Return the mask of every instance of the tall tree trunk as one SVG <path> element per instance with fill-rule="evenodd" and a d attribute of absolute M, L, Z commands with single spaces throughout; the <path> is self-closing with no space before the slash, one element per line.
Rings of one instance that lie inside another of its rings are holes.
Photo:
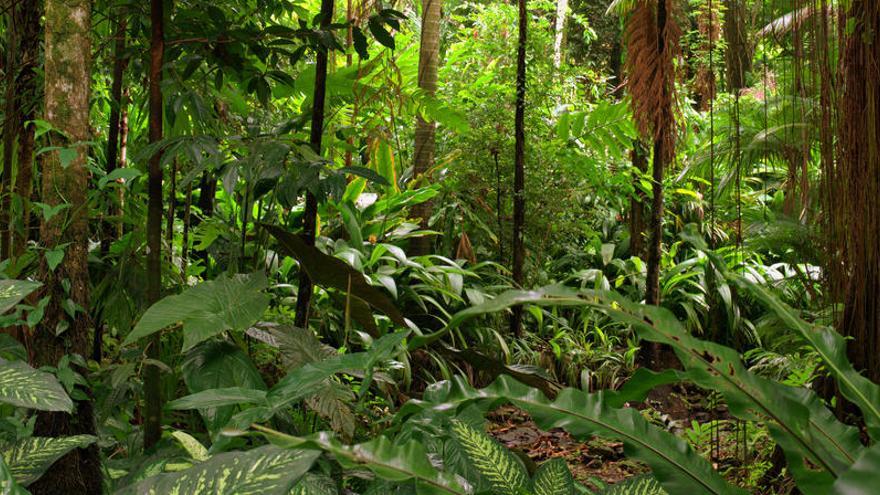
<path fill-rule="evenodd" d="M 880 382 L 880 86 L 880 40 L 876 39 L 880 31 L 880 4 L 874 0 L 852 0 L 845 15 L 841 14 L 840 32 L 842 37 L 840 84 L 842 95 L 840 106 L 838 180 L 833 183 L 842 212 L 838 227 L 845 237 L 842 276 L 845 281 L 844 309 L 839 328 L 846 335 L 853 338 L 849 343 L 849 355 L 857 369 L 864 370 L 871 380 Z"/>
<path fill-rule="evenodd" d="M 114 62 L 111 86 L 111 106 L 109 120 L 108 137 L 106 155 L 106 173 L 111 173 L 117 168 L 118 163 L 121 121 L 121 114 L 123 103 L 123 86 L 124 74 L 128 60 L 125 54 L 126 48 L 126 38 L 127 20 L 124 12 L 120 11 L 116 14 L 115 46 L 114 51 Z M 116 239 L 117 230 L 112 221 L 105 221 L 101 247 L 103 253 L 108 252 L 111 243 Z M 106 214 L 110 217 L 120 217 L 120 206 L 116 198 L 108 198 L 108 210 Z"/>
<path fill-rule="evenodd" d="M 643 175 L 647 172 L 648 166 L 646 152 L 643 146 L 639 141 L 635 141 L 631 155 L 632 166 L 640 174 L 632 180 L 636 189 L 630 200 L 630 254 L 644 260 L 645 254 L 645 240 L 644 236 L 646 228 L 645 213 L 645 205 L 646 195 L 640 186 Z"/>
<path fill-rule="evenodd" d="M 47 122 L 60 132 L 50 134 L 51 146 L 74 147 L 76 155 L 66 166 L 62 166 L 59 151 L 52 151 L 44 155 L 42 173 L 42 202 L 53 206 L 65 203 L 71 205 L 65 212 L 41 223 L 40 239 L 43 246 L 50 249 L 65 245 L 64 261 L 52 271 L 43 257 L 39 271 L 43 282 L 42 295 L 50 297 L 50 301 L 34 333 L 33 360 L 36 366 L 55 366 L 65 354 L 76 353 L 86 357 L 90 347 L 89 330 L 91 323 L 87 312 L 78 311 L 72 319 L 64 310 L 64 302 L 69 299 L 82 308 L 89 308 L 88 240 L 88 172 L 86 166 L 90 136 L 89 121 L 89 105 L 91 54 L 91 2 L 87 0 L 46 0 L 45 98 Z M 55 463 L 49 471 L 28 489 L 34 494 L 102 493 L 102 474 L 98 447 L 94 445 L 86 449 L 74 450 Z M 57 437 L 79 434 L 95 434 L 95 422 L 91 400 L 76 400 L 74 413 L 38 413 L 34 431 L 35 435 Z M 58 330 L 66 326 L 66 330 L 59 334 Z"/>
<path fill-rule="evenodd" d="M 515 118 L 515 162 L 514 179 L 512 255 L 513 259 L 512 275 L 514 286 L 522 287 L 524 280 L 524 242 L 523 238 L 525 218 L 525 132 L 526 58 L 528 16 L 526 0 L 518 0 L 519 30 L 517 53 L 516 99 Z M 516 336 L 520 336 L 522 332 L 522 324 L 523 310 L 522 306 L 515 306 L 511 315 L 510 326 L 511 333 Z"/>
<path fill-rule="evenodd" d="M 442 0 L 422 0 L 423 14 L 419 58 L 418 85 L 428 96 L 435 96 L 438 84 L 439 45 Z M 428 171 L 434 166 L 436 123 L 425 121 L 421 115 L 417 115 L 416 122 L 413 179 L 418 185 L 423 185 Z M 410 248 L 414 256 L 430 254 L 432 239 L 428 236 L 419 236 L 410 240 Z M 422 228 L 427 230 L 432 208 L 431 202 L 425 202 L 413 207 L 413 216 L 418 219 Z"/>
<path fill-rule="evenodd" d="M 19 30 L 14 15 L 10 15 L 10 22 L 7 35 L 6 71 L 4 84 L 5 90 L 4 101 L 2 145 L 3 149 L 2 179 L 0 179 L 0 260 L 9 259 L 11 254 L 12 236 L 11 219 L 10 215 L 13 191 L 14 147 L 16 139 L 21 123 L 21 119 L 18 109 L 19 99 L 15 94 L 15 82 L 18 65 L 17 55 L 18 49 L 17 35 Z M 13 5 L 11 9 L 15 10 L 17 6 Z"/>
<path fill-rule="evenodd" d="M 728 91 L 732 93 L 747 87 L 746 78 L 751 69 L 752 61 L 752 49 L 748 40 L 747 14 L 745 0 L 725 0 L 724 36 L 727 45 L 726 58 Z"/>
<path fill-rule="evenodd" d="M 716 77 L 712 51 L 718 46 L 721 34 L 721 28 L 717 11 L 720 0 L 700 6 L 696 15 L 697 29 L 699 40 L 699 56 L 693 82 L 695 97 L 695 108 L 700 111 L 708 111 L 716 95 Z"/>
<path fill-rule="evenodd" d="M 554 57 L 554 67 L 558 69 L 561 65 L 563 54 L 563 45 L 565 37 L 565 28 L 568 6 L 568 0 L 557 0 L 557 6 L 555 24 Z"/>
<path fill-rule="evenodd" d="M 161 297 L 161 279 L 162 189 L 161 153 L 156 153 L 149 159 L 148 170 L 148 197 L 146 278 L 147 282 L 146 298 L 148 306 L 156 303 Z M 163 102 L 161 89 L 162 69 L 164 58 L 164 0 L 151 0 L 151 36 L 149 82 L 149 143 L 161 142 L 163 135 Z M 161 437 L 161 424 L 162 402 L 160 383 L 160 369 L 154 365 L 148 365 L 145 372 L 144 385 L 145 401 L 144 444 L 145 451 L 152 449 Z M 160 356 L 160 337 L 157 332 L 149 340 L 146 353 L 149 358 L 158 360 Z"/>
<path fill-rule="evenodd" d="M 15 93 L 20 100 L 19 113 L 22 124 L 35 119 L 41 104 L 43 96 L 37 84 L 40 55 L 41 30 L 40 19 L 43 14 L 43 2 L 21 3 L 13 11 L 20 34 L 18 39 L 19 69 L 15 84 Z M 33 192 L 35 133 L 34 125 L 22 126 L 18 132 L 18 169 L 16 175 L 15 191 L 21 201 L 21 208 L 17 215 L 21 222 L 22 228 L 13 232 L 12 256 L 17 257 L 24 253 L 30 235 L 30 203 Z"/>
<path fill-rule="evenodd" d="M 327 49 L 322 47 L 318 51 L 316 59 L 316 72 L 310 135 L 310 144 L 316 154 L 321 155 L 325 107 L 326 86 L 328 59 Z M 313 284 L 305 270 L 300 268 L 299 283 L 296 306 L 295 325 L 301 328 L 308 328 L 308 323 L 311 297 L 313 290 Z M 312 193 L 308 191 L 305 204 L 303 233 L 306 243 L 313 246 L 315 242 L 317 222 L 317 199 Z M 327 30 L 332 22 L 334 5 L 334 0 L 322 0 L 320 13 L 321 17 L 320 25 L 322 30 Z"/>

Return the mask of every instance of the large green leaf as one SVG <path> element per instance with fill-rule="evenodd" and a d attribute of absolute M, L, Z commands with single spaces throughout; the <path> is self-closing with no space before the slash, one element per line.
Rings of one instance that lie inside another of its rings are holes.
<path fill-rule="evenodd" d="M 415 483 L 418 495 L 465 495 L 469 493 L 454 476 L 439 471 L 428 458 L 426 450 L 420 443 L 414 441 L 398 443 L 382 436 L 368 442 L 351 446 L 342 444 L 330 434 L 322 432 L 305 438 L 291 436 L 255 425 L 258 430 L 263 432 L 273 443 L 290 448 L 316 449 L 333 455 L 344 468 L 368 469 L 381 479 L 397 482 L 411 481 Z"/>
<path fill-rule="evenodd" d="M 269 445 L 242 452 L 230 452 L 217 455 L 208 460 L 183 471 L 172 473 L 165 473 L 150 477 L 134 485 L 122 489 L 116 493 L 122 495 L 132 494 L 141 495 L 194 495 L 198 494 L 225 495 L 289 495 L 293 487 L 310 468 L 320 453 L 313 450 L 287 449 Z"/>
<path fill-rule="evenodd" d="M 0 495 L 29 495 L 29 492 L 23 488 L 17 483 L 8 467 L 6 465 L 0 456 Z"/>
<path fill-rule="evenodd" d="M 400 415 L 405 416 L 429 408 L 441 411 L 460 409 L 474 402 L 487 402 L 493 405 L 509 402 L 529 413 L 539 427 L 546 430 L 560 427 L 581 440 L 597 434 L 623 441 L 626 455 L 647 463 L 657 478 L 670 493 L 740 494 L 745 492 L 726 483 L 707 461 L 694 452 L 685 441 L 650 424 L 633 408 L 615 409 L 608 407 L 601 394 L 590 394 L 576 389 L 566 388 L 552 402 L 538 391 L 502 375 L 490 386 L 479 390 L 472 387 L 461 376 L 440 384 L 427 395 L 432 402 L 410 401 L 401 410 Z"/>
<path fill-rule="evenodd" d="M 17 482 L 25 486 L 29 485 L 41 477 L 52 464 L 64 455 L 76 448 L 84 448 L 95 442 L 97 438 L 90 435 L 78 435 L 74 436 L 54 438 L 50 437 L 30 437 L 19 440 L 13 443 L 0 444 L 0 452 L 5 463 Z"/>
<path fill-rule="evenodd" d="M 369 284 L 365 276 L 338 258 L 325 254 L 316 248 L 308 245 L 299 235 L 291 233 L 279 227 L 271 225 L 262 225 L 279 243 L 280 251 L 287 255 L 294 257 L 298 261 L 314 283 L 325 288 L 332 288 L 350 296 L 358 298 L 387 315 L 393 322 L 403 327 L 407 326 L 403 316 L 389 297 L 384 294 L 380 289 Z"/>
<path fill-rule="evenodd" d="M 779 317 L 786 325 L 795 330 L 814 348 L 826 365 L 826 369 L 836 380 L 843 395 L 860 409 L 871 436 L 876 441 L 880 441 L 880 386 L 859 373 L 853 366 L 847 357 L 846 342 L 842 336 L 831 328 L 810 324 L 799 317 L 794 310 L 774 296 L 766 289 L 741 277 L 735 278 L 739 285 L 749 291 Z"/>
<path fill-rule="evenodd" d="M 140 319 L 134 329 L 125 339 L 124 344 L 129 344 L 173 325 L 182 324 L 184 333 L 183 351 L 188 350 L 197 344 L 227 330 L 243 330 L 260 318 L 268 306 L 271 297 L 262 291 L 268 286 L 265 275 L 261 271 L 248 275 L 221 276 L 214 280 L 204 282 L 179 294 L 166 297 L 149 308 Z"/>
<path fill-rule="evenodd" d="M 869 448 L 865 449 L 859 459 L 845 472 L 835 481 L 829 493 L 840 495 L 873 495 L 878 493 L 878 473 L 880 473 L 880 442 Z"/>
<path fill-rule="evenodd" d="M 532 492 L 536 495 L 566 495 L 575 493 L 575 485 L 573 477 L 565 461 L 559 458 L 554 458 L 543 463 L 539 468 L 532 481 Z"/>
<path fill-rule="evenodd" d="M 73 407 L 72 402 L 57 379 L 51 374 L 37 370 L 20 361 L 7 361 L 0 358 L 0 403 L 5 403 L 20 407 L 48 411 L 71 411 Z"/>
<path fill-rule="evenodd" d="M 202 391 L 179 398 L 168 403 L 166 407 L 172 410 L 209 409 L 242 404 L 259 404 L 265 402 L 266 396 L 266 391 L 264 390 L 236 387 L 228 387 L 226 388 L 210 389 Z"/>
<path fill-rule="evenodd" d="M 42 285 L 41 283 L 37 282 L 18 280 L 7 279 L 5 280 L 0 280 L 0 315 L 11 309 L 23 299 Z"/>

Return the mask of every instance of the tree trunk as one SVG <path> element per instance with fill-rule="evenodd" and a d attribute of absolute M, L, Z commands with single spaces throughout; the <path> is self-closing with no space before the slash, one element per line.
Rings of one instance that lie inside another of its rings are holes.
<path fill-rule="evenodd" d="M 321 155 L 325 105 L 328 53 L 326 47 L 318 50 L 316 61 L 316 71 L 310 137 L 310 144 L 316 154 Z M 300 268 L 299 284 L 296 304 L 295 325 L 301 328 L 308 328 L 310 302 L 313 290 L 312 282 L 305 270 Z M 303 235 L 307 244 L 314 246 L 315 242 L 317 221 L 317 198 L 309 191 L 306 196 L 304 216 Z M 334 0 L 322 0 L 320 13 L 321 19 L 320 25 L 322 30 L 327 30 L 332 22 L 334 4 Z"/>
<path fill-rule="evenodd" d="M 726 11 L 724 21 L 724 35 L 727 46 L 726 57 L 728 91 L 732 93 L 739 91 L 747 86 L 746 77 L 751 68 L 752 60 L 752 50 L 748 41 L 748 28 L 746 24 L 747 16 L 745 0 L 725 0 Z"/>
<path fill-rule="evenodd" d="M 2 145 L 3 151 L 2 179 L 0 179 L 0 260 L 10 259 L 12 240 L 10 215 L 13 183 L 12 179 L 14 166 L 14 145 L 21 123 L 21 119 L 18 109 L 19 98 L 15 94 L 15 77 L 18 70 L 18 61 L 16 55 L 18 51 L 17 33 L 19 29 L 16 24 L 14 15 L 12 15 L 7 35 L 7 43 L 4 104 Z M 18 6 L 12 6 L 13 10 Z"/>
<path fill-rule="evenodd" d="M 555 24 L 554 57 L 554 67 L 558 69 L 561 65 L 563 54 L 563 46 L 565 35 L 565 28 L 568 6 L 568 0 L 557 0 L 557 6 Z"/>
<path fill-rule="evenodd" d="M 441 0 L 422 0 L 423 12 L 419 59 L 418 85 L 426 94 L 433 97 L 437 90 L 438 78 L 440 26 L 442 7 Z M 436 122 L 427 122 L 418 114 L 416 120 L 413 179 L 417 185 L 424 185 L 427 172 L 434 167 Z M 418 236 L 409 241 L 412 255 L 425 255 L 430 253 L 432 240 L 430 236 Z M 413 216 L 418 219 L 422 229 L 427 229 L 432 209 L 430 201 L 413 206 Z"/>
<path fill-rule="evenodd" d="M 128 61 L 125 55 L 126 47 L 126 36 L 127 20 L 124 12 L 118 12 L 116 22 L 114 56 L 114 62 L 111 87 L 111 104 L 106 155 L 106 172 L 110 175 L 117 167 L 120 136 L 121 111 L 123 104 L 123 84 L 124 74 Z M 111 244 L 116 238 L 117 230 L 111 221 L 105 221 L 103 236 L 101 243 L 102 253 L 107 253 Z M 110 197 L 108 201 L 108 208 L 106 214 L 110 217 L 119 217 L 121 205 L 119 205 L 117 199 Z"/>
<path fill-rule="evenodd" d="M 22 123 L 35 120 L 37 112 L 41 105 L 43 95 L 37 85 L 37 73 L 39 68 L 41 32 L 40 18 L 44 15 L 42 2 L 19 4 L 13 11 L 20 34 L 18 41 L 19 62 L 19 72 L 15 84 L 15 93 L 20 100 L 19 113 Z M 16 176 L 15 191 L 21 202 L 21 208 L 17 215 L 21 222 L 21 230 L 13 230 L 12 257 L 18 257 L 24 253 L 30 234 L 31 221 L 30 203 L 33 192 L 35 133 L 35 127 L 30 125 L 20 127 L 18 134 L 19 139 L 18 150 L 18 168 Z"/>
<path fill-rule="evenodd" d="M 59 151 L 52 151 L 44 155 L 42 173 L 42 202 L 53 206 L 68 202 L 70 208 L 50 219 L 41 221 L 40 239 L 45 248 L 65 247 L 64 262 L 51 271 L 44 257 L 41 261 L 40 275 L 44 284 L 41 296 L 51 298 L 43 316 L 34 333 L 33 361 L 36 366 L 55 366 L 65 354 L 76 353 L 87 357 L 90 345 L 89 332 L 90 323 L 87 311 L 79 311 L 70 319 L 62 304 L 69 299 L 82 308 L 89 308 L 88 237 L 88 171 L 86 167 L 88 149 L 85 144 L 90 140 L 89 119 L 89 103 L 91 56 L 91 2 L 87 0 L 46 0 L 45 98 L 47 122 L 63 133 L 52 133 L 49 138 L 52 146 L 73 147 L 76 151 L 75 156 L 66 166 L 62 166 Z M 97 444 L 85 449 L 77 449 L 57 461 L 45 475 L 28 488 L 33 494 L 102 493 L 102 472 Z M 76 401 L 74 413 L 38 413 L 34 431 L 35 435 L 57 437 L 79 434 L 96 434 L 92 403 L 87 399 Z"/>
<path fill-rule="evenodd" d="M 149 160 L 148 173 L 147 257 L 146 261 L 147 277 L 146 301 L 149 306 L 155 303 L 161 298 L 161 279 L 162 189 L 161 153 L 156 152 Z M 149 143 L 161 142 L 163 135 L 163 104 L 161 88 L 162 68 L 164 57 L 164 0 L 151 0 L 151 36 L 149 82 Z M 162 402 L 160 383 L 160 369 L 153 364 L 145 367 L 144 389 L 145 399 L 144 450 L 151 450 L 161 437 L 161 424 Z M 150 358 L 158 360 L 160 356 L 160 334 L 155 332 L 148 342 L 146 355 Z"/>
<path fill-rule="evenodd" d="M 880 148 L 880 86 L 880 41 L 876 38 L 880 30 L 880 4 L 874 0 L 852 0 L 845 15 L 841 14 L 841 102 L 840 106 L 838 180 L 831 184 L 836 190 L 835 196 L 841 210 L 839 230 L 845 238 L 842 273 L 842 278 L 845 282 L 844 309 L 839 328 L 842 333 L 853 338 L 849 342 L 849 356 L 857 369 L 865 371 L 868 378 L 880 382 Z M 847 26 L 854 27 L 848 34 Z"/>
<path fill-rule="evenodd" d="M 645 205 L 646 195 L 640 186 L 642 176 L 647 172 L 648 166 L 646 153 L 644 147 L 640 142 L 636 141 L 631 152 L 632 166 L 639 172 L 639 176 L 633 178 L 633 182 L 636 190 L 630 199 L 630 254 L 645 260 L 645 232 L 646 228 L 645 215 Z"/>
<path fill-rule="evenodd" d="M 659 277 L 662 252 L 663 222 L 664 207 L 663 202 L 663 179 L 664 175 L 663 150 L 663 139 L 656 139 L 654 145 L 652 176 L 652 203 L 651 210 L 649 243 L 647 255 L 647 270 L 645 303 L 651 305 L 659 305 L 660 299 Z"/>
<path fill-rule="evenodd" d="M 512 272 L 514 285 L 521 288 L 524 281 L 523 267 L 524 263 L 524 248 L 523 235 L 525 219 L 525 193 L 524 189 L 525 173 L 525 128 L 526 58 L 528 15 L 526 4 L 526 0 L 518 0 L 519 21 L 518 26 L 519 33 L 517 55 L 516 99 L 515 120 L 515 158 L 513 210 L 514 208 L 512 248 L 513 266 Z M 514 306 L 510 324 L 511 333 L 516 336 L 520 336 L 522 332 L 522 321 L 523 311 L 522 306 Z"/>

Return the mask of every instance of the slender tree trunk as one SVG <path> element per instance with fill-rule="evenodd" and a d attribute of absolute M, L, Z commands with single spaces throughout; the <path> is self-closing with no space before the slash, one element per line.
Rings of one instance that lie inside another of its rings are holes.
<path fill-rule="evenodd" d="M 558 69 L 561 65 L 563 54 L 563 47 L 565 36 L 565 28 L 568 6 L 568 0 L 557 0 L 557 6 L 555 24 L 554 57 L 554 67 Z"/>
<path fill-rule="evenodd" d="M 316 154 L 321 155 L 324 118 L 328 56 L 327 48 L 318 49 L 316 60 L 316 73 L 310 135 L 310 144 Z M 295 325 L 302 328 L 308 328 L 310 304 L 313 288 L 312 282 L 305 270 L 300 270 L 298 293 L 296 305 Z M 309 191 L 306 197 L 304 216 L 303 236 L 308 245 L 315 245 L 317 219 L 317 198 Z M 334 0 L 322 0 L 320 13 L 321 17 L 320 25 L 322 30 L 328 29 L 332 21 L 334 4 Z"/>
<path fill-rule="evenodd" d="M 646 228 L 645 215 L 645 205 L 646 195 L 640 186 L 641 178 L 647 171 L 648 166 L 646 153 L 641 143 L 636 141 L 631 152 L 631 159 L 633 167 L 639 172 L 639 176 L 633 178 L 635 189 L 634 195 L 630 198 L 630 252 L 632 256 L 636 256 L 642 259 L 645 259 L 645 240 L 644 236 Z"/>
<path fill-rule="evenodd" d="M 122 95 L 122 101 L 119 143 L 119 156 L 117 166 L 119 168 L 124 168 L 127 163 L 127 149 L 129 126 L 128 109 L 129 99 L 129 89 L 125 88 Z M 118 188 L 118 211 L 120 215 L 124 208 L 125 200 L 125 188 Z M 120 221 L 116 223 L 117 227 L 116 237 L 119 238 L 124 234 L 124 223 Z"/>
<path fill-rule="evenodd" d="M 656 139 L 654 145 L 652 175 L 652 200 L 650 224 L 650 232 L 647 256 L 647 271 L 645 303 L 651 305 L 659 305 L 660 299 L 659 277 L 662 252 L 663 222 L 664 205 L 663 200 L 663 179 L 664 175 L 663 150 L 663 139 Z"/>
<path fill-rule="evenodd" d="M 724 35 L 727 46 L 726 57 L 728 90 L 732 93 L 739 91 L 747 86 L 746 78 L 751 69 L 752 61 L 752 50 L 748 40 L 747 14 L 745 0 L 725 0 L 726 13 L 724 19 Z"/>
<path fill-rule="evenodd" d="M 841 15 L 841 32 L 842 41 L 840 81 L 842 96 L 840 105 L 838 179 L 834 184 L 836 201 L 840 203 L 842 224 L 836 227 L 845 237 L 842 278 L 845 282 L 844 309 L 839 325 L 841 332 L 853 339 L 849 341 L 849 356 L 858 370 L 864 370 L 867 377 L 874 381 L 880 381 L 880 86 L 880 40 L 876 39 L 880 31 L 880 3 L 873 0 L 851 0 L 849 9 Z"/>
<path fill-rule="evenodd" d="M 2 137 L 3 153 L 2 181 L 0 179 L 0 260 L 10 259 L 11 254 L 12 234 L 10 211 L 13 192 L 14 146 L 21 123 L 21 118 L 18 111 L 19 99 L 15 93 L 15 81 L 19 63 L 16 56 L 18 52 L 17 36 L 19 29 L 14 15 L 11 15 L 7 36 L 7 44 L 3 122 L 3 133 Z M 17 6 L 11 7 L 14 11 Z"/>
<path fill-rule="evenodd" d="M 189 236 L 191 225 L 192 184 L 191 181 L 187 186 L 184 208 L 183 219 L 183 228 L 181 244 L 181 276 L 182 280 L 186 281 L 189 253 Z"/>
<path fill-rule="evenodd" d="M 419 58 L 418 85 L 427 95 L 432 96 L 437 92 L 438 80 L 440 26 L 442 10 L 442 0 L 422 0 L 423 14 Z M 424 184 L 427 172 L 434 166 L 436 123 L 426 121 L 418 114 L 416 121 L 413 178 L 420 185 Z M 410 240 L 410 248 L 414 256 L 430 254 L 432 239 L 428 236 L 419 236 Z M 413 207 L 413 216 L 418 219 L 422 228 L 427 230 L 432 208 L 432 202 L 425 202 Z"/>
<path fill-rule="evenodd" d="M 177 173 L 178 165 L 176 160 L 173 160 L 169 173 L 170 185 L 169 183 L 168 199 L 166 213 L 166 225 L 165 236 L 166 244 L 168 247 L 167 260 L 170 264 L 173 260 L 174 224 L 177 206 Z"/>
<path fill-rule="evenodd" d="M 49 138 L 52 146 L 73 147 L 76 151 L 75 157 L 66 166 L 62 166 L 59 151 L 52 151 L 44 155 L 42 173 L 42 202 L 53 206 L 65 203 L 71 205 L 65 212 L 41 223 L 40 239 L 46 249 L 64 245 L 64 261 L 52 271 L 43 257 L 40 266 L 40 274 L 43 282 L 42 295 L 50 297 L 50 301 L 34 334 L 33 361 L 36 366 L 56 366 L 61 358 L 70 352 L 88 356 L 90 321 L 88 311 L 79 311 L 71 319 L 64 310 L 64 302 L 69 299 L 82 308 L 89 308 L 88 240 L 88 171 L 86 167 L 88 152 L 86 143 L 90 140 L 89 105 L 91 54 L 91 2 L 87 0 L 46 0 L 45 98 L 47 122 L 63 133 L 53 133 Z M 86 449 L 77 449 L 61 458 L 36 482 L 28 487 L 34 495 L 78 493 L 102 494 L 102 473 L 98 447 L 94 445 Z M 95 423 L 91 400 L 76 400 L 74 413 L 38 413 L 34 431 L 35 435 L 57 437 L 79 434 L 95 434 Z M 60 335 L 58 329 L 67 327 Z"/>
<path fill-rule="evenodd" d="M 21 220 L 22 230 L 13 232 L 12 256 L 17 257 L 24 253 L 30 234 L 31 219 L 30 204 L 33 191 L 35 132 L 34 125 L 22 125 L 26 122 L 35 120 L 38 108 L 40 108 L 43 96 L 37 84 L 40 55 L 41 30 L 40 19 L 44 13 L 42 1 L 18 5 L 13 12 L 16 17 L 16 23 L 21 33 L 18 41 L 19 61 L 19 72 L 15 85 L 15 93 L 21 102 L 19 110 L 22 126 L 19 130 L 18 159 L 18 167 L 16 178 L 15 191 L 21 201 L 21 208 L 17 216 Z"/>
<path fill-rule="evenodd" d="M 518 0 L 519 21 L 518 26 L 519 34 L 518 38 L 516 92 L 515 127 L 515 156 L 513 214 L 513 234 L 512 245 L 513 267 L 512 272 L 514 285 L 522 288 L 524 280 L 523 266 L 524 262 L 524 243 L 523 238 L 525 218 L 525 131 L 526 59 L 528 16 L 526 5 L 526 0 Z M 521 306 L 514 306 L 510 321 L 511 333 L 516 336 L 521 335 L 523 310 Z"/>
<path fill-rule="evenodd" d="M 161 297 L 161 281 L 162 187 L 161 153 L 156 153 L 149 159 L 148 170 L 148 198 L 146 279 L 147 283 L 146 297 L 148 306 L 156 303 Z M 149 143 L 161 142 L 163 135 L 163 102 L 161 89 L 162 69 L 164 58 L 164 0 L 151 0 L 151 36 L 149 82 Z M 144 387 L 145 399 L 144 446 L 145 450 L 151 450 L 161 437 L 161 424 L 162 402 L 160 383 L 160 369 L 154 365 L 148 365 L 145 370 Z M 160 359 L 160 338 L 157 332 L 150 339 L 147 345 L 147 356 L 152 359 Z"/>
<path fill-rule="evenodd" d="M 106 155 L 106 170 L 108 174 L 113 172 L 117 167 L 120 137 L 121 112 L 123 105 L 123 86 L 124 74 L 128 61 L 125 54 L 126 48 L 126 38 L 127 20 L 124 12 L 117 12 L 115 36 L 114 59 L 111 87 L 111 107 L 109 119 L 108 137 Z M 105 221 L 101 249 L 103 253 L 107 253 L 111 244 L 116 238 L 117 230 L 112 221 Z M 108 207 L 107 216 L 112 217 L 120 217 L 120 207 L 117 203 L 117 198 L 108 198 Z"/>

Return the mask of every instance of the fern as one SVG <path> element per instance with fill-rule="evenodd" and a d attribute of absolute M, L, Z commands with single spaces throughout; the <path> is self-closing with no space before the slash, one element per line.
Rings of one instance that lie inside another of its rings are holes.
<path fill-rule="evenodd" d="M 536 495 L 558 495 L 573 494 L 575 487 L 573 477 L 564 460 L 556 458 L 543 463 L 535 474 L 532 483 L 532 492 Z"/>
<path fill-rule="evenodd" d="M 493 492 L 502 495 L 520 495 L 528 493 L 529 480 L 526 470 L 519 459 L 499 443 L 484 432 L 479 431 L 459 420 L 452 420 L 451 428 L 455 436 L 472 462 L 477 471 L 489 481 L 493 488 Z"/>

